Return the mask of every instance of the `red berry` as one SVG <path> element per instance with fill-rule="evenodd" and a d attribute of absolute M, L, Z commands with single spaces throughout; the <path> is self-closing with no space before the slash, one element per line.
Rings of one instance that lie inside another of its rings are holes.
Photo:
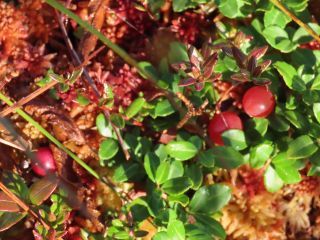
<path fill-rule="evenodd" d="M 33 161 L 32 165 L 32 169 L 37 175 L 42 176 L 46 176 L 48 172 L 54 172 L 56 171 L 56 167 L 55 160 L 54 160 L 52 152 L 49 147 L 41 147 L 43 148 L 39 148 L 35 153 L 35 157 L 37 158 Z"/>
<path fill-rule="evenodd" d="M 271 114 L 273 112 L 275 105 L 275 99 L 271 91 L 270 92 L 266 86 L 255 86 L 246 91 L 246 92 L 243 97 L 242 102 L 243 108 L 246 113 L 251 117 L 264 118 Z"/>
<path fill-rule="evenodd" d="M 221 135 L 224 131 L 231 129 L 238 129 L 242 130 L 243 128 L 242 122 L 238 115 L 236 113 L 232 112 L 223 112 L 220 114 L 216 114 L 211 120 L 209 124 L 208 132 L 211 140 L 216 144 L 219 145 L 224 145 Z"/>

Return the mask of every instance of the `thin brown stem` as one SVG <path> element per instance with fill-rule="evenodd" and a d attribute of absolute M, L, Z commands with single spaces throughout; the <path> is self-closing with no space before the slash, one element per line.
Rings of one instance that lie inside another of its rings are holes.
<path fill-rule="evenodd" d="M 298 18 L 289 10 L 278 0 L 268 0 L 271 2 L 276 6 L 283 12 L 287 15 L 295 22 L 300 26 L 306 30 L 310 35 L 320 43 L 320 38 L 319 36 L 313 29 Z"/>
<path fill-rule="evenodd" d="M 59 83 L 56 81 L 51 81 L 51 82 L 44 86 L 36 90 L 27 96 L 21 99 L 12 106 L 7 108 L 1 112 L 0 113 L 0 117 L 4 117 L 13 112 L 18 108 L 21 107 L 29 102 L 43 93 L 48 90 L 55 86 L 55 85 Z"/>

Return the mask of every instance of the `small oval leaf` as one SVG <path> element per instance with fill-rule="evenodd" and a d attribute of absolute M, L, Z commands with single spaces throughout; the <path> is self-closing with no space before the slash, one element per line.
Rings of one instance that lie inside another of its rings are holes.
<path fill-rule="evenodd" d="M 185 141 L 173 141 L 166 145 L 166 150 L 169 155 L 177 160 L 182 161 L 184 161 L 192 158 L 197 154 L 198 150 L 192 143 Z"/>
<path fill-rule="evenodd" d="M 194 213 L 200 213 L 211 214 L 218 211 L 224 206 L 228 203 L 231 198 L 231 189 L 225 185 L 219 184 L 214 184 L 216 185 L 204 186 L 202 187 L 198 190 L 197 190 L 192 199 L 189 205 L 190 211 Z"/>
<path fill-rule="evenodd" d="M 55 176 L 51 175 L 49 175 L 45 177 L 34 183 L 30 188 L 30 194 L 29 192 L 30 200 L 31 202 L 36 205 L 39 205 L 49 198 L 51 195 L 55 190 L 58 184 L 58 180 Z"/>
<path fill-rule="evenodd" d="M 128 108 L 127 108 L 125 113 L 126 115 L 129 119 L 133 117 L 139 113 L 139 112 L 143 107 L 145 103 L 146 102 L 144 98 L 140 97 L 136 99 L 135 99 Z"/>
<path fill-rule="evenodd" d="M 119 147 L 117 141 L 111 138 L 107 138 L 109 139 L 105 139 L 100 145 L 98 154 L 100 159 L 103 160 L 108 160 L 115 156 L 117 153 L 119 149 Z"/>
<path fill-rule="evenodd" d="M 19 212 L 20 210 L 20 209 L 19 205 L 15 203 L 12 199 L 3 192 L 0 192 L 0 212 Z"/>
<path fill-rule="evenodd" d="M 309 136 L 305 135 L 303 135 L 290 142 L 289 145 L 287 155 L 289 159 L 301 159 L 309 157 L 318 150 L 318 148 Z"/>

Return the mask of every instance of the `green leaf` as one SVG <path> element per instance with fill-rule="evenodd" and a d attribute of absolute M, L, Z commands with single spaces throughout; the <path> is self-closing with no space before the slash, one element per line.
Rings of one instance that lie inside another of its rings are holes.
<path fill-rule="evenodd" d="M 303 114 L 301 113 L 296 109 L 295 111 L 285 111 L 285 115 L 286 119 L 290 121 L 290 123 L 294 125 L 295 127 L 300 129 L 302 128 L 306 128 L 308 124 Z"/>
<path fill-rule="evenodd" d="M 209 168 L 214 167 L 215 163 L 215 155 L 213 149 L 209 149 L 205 151 L 200 151 L 200 152 L 198 156 L 198 162 L 203 166 Z"/>
<path fill-rule="evenodd" d="M 27 214 L 28 213 L 20 213 L 6 212 L 2 214 L 0 212 L 0 232 L 4 231 L 10 228 L 24 218 Z"/>
<path fill-rule="evenodd" d="M 146 100 L 144 98 L 140 97 L 136 99 L 131 103 L 131 105 L 126 109 L 125 113 L 126 115 L 129 119 L 133 117 L 139 113 L 142 109 L 146 102 Z"/>
<path fill-rule="evenodd" d="M 209 216 L 206 214 L 196 214 L 194 216 L 197 221 L 197 226 L 205 230 L 205 232 L 209 234 L 211 237 L 212 240 L 212 235 L 216 236 L 220 239 L 225 239 L 226 237 L 226 233 L 222 225 L 211 216 Z"/>
<path fill-rule="evenodd" d="M 160 164 L 160 160 L 158 156 L 154 153 L 153 152 L 149 152 L 145 155 L 144 160 L 144 167 L 148 176 L 151 181 L 155 182 L 156 177 L 156 173 L 157 169 L 158 168 Z"/>
<path fill-rule="evenodd" d="M 192 181 L 187 177 L 180 177 L 176 178 L 170 179 L 163 183 L 163 184 L 161 187 L 165 192 L 171 195 L 177 195 L 182 194 L 192 187 Z"/>
<path fill-rule="evenodd" d="M 88 105 L 90 102 L 88 98 L 81 94 L 77 94 L 77 96 L 76 101 L 80 104 L 78 105 L 84 106 Z"/>
<path fill-rule="evenodd" d="M 297 183 L 301 181 L 301 177 L 298 170 L 292 165 L 286 164 L 282 164 L 278 165 L 275 165 L 275 170 L 278 175 L 283 181 L 284 183 L 288 184 L 292 184 Z"/>
<path fill-rule="evenodd" d="M 8 196 L 3 192 L 0 192 L 0 212 L 19 212 L 21 210 L 18 204 L 14 201 Z"/>
<path fill-rule="evenodd" d="M 262 143 L 250 149 L 250 165 L 254 168 L 258 168 L 262 167 L 267 160 L 268 160 L 271 155 L 273 151 L 273 148 L 272 143 L 266 142 L 264 143 Z"/>
<path fill-rule="evenodd" d="M 194 164 L 193 164 L 189 166 L 186 166 L 185 175 L 186 176 L 190 178 L 193 184 L 192 189 L 196 190 L 200 187 L 202 183 L 203 177 L 202 171 L 200 167 Z"/>
<path fill-rule="evenodd" d="M 153 237 L 152 240 L 168 240 L 169 238 L 168 234 L 166 232 L 162 231 L 159 231 L 161 232 L 157 232 Z"/>
<path fill-rule="evenodd" d="M 110 115 L 110 121 L 117 127 L 121 129 L 124 128 L 125 124 L 125 122 L 123 118 L 120 114 L 118 114 L 114 113 Z"/>
<path fill-rule="evenodd" d="M 168 200 L 171 202 L 175 202 L 180 204 L 184 207 L 186 207 L 188 205 L 189 201 L 189 200 L 188 196 L 187 196 L 183 194 L 181 195 L 174 195 L 168 196 Z"/>
<path fill-rule="evenodd" d="M 194 4 L 193 6 L 192 1 L 188 0 L 173 0 L 173 11 L 176 12 L 181 12 L 191 7 L 194 7 Z"/>
<path fill-rule="evenodd" d="M 24 200 L 28 201 L 29 199 L 29 191 L 28 187 L 25 182 L 24 179 L 17 174 L 12 172 L 7 171 L 3 171 L 2 176 L 2 181 L 14 194 L 18 196 Z"/>
<path fill-rule="evenodd" d="M 305 83 L 302 80 L 298 75 L 298 74 L 295 68 L 289 64 L 285 62 L 279 61 L 277 61 L 274 65 L 276 69 L 277 69 L 279 73 L 283 78 L 287 86 L 291 89 L 295 90 L 299 92 L 305 91 L 306 89 Z"/>
<path fill-rule="evenodd" d="M 106 137 L 110 137 L 112 136 L 112 132 L 108 122 L 105 117 L 103 113 L 101 113 L 97 116 L 96 120 L 96 124 L 98 131 L 102 136 Z"/>
<path fill-rule="evenodd" d="M 139 71 L 140 75 L 144 78 L 147 79 L 150 78 L 143 73 L 145 72 L 149 74 L 150 77 L 151 75 L 153 79 L 158 79 L 158 75 L 157 71 L 150 62 L 149 62 L 141 61 L 143 62 L 139 62 L 138 64 L 141 70 L 142 68 L 144 72 L 141 71 Z"/>
<path fill-rule="evenodd" d="M 58 180 L 55 176 L 49 175 L 39 180 L 32 184 L 29 191 L 30 191 L 29 195 L 30 201 L 34 204 L 38 206 L 41 204 L 50 197 L 53 192 L 54 192 L 58 185 Z"/>
<path fill-rule="evenodd" d="M 185 62 L 189 62 L 189 58 L 187 53 L 187 49 L 185 45 L 182 43 L 175 41 L 171 43 L 170 44 L 170 49 L 168 57 L 169 59 L 169 64 L 185 61 Z"/>
<path fill-rule="evenodd" d="M 283 2 L 287 7 L 295 12 L 301 12 L 307 8 L 308 4 L 308 1 L 310 0 L 284 0 Z"/>
<path fill-rule="evenodd" d="M 170 115 L 175 112 L 174 108 L 171 106 L 170 102 L 166 99 L 164 100 L 162 100 L 156 104 L 155 109 L 155 117 L 165 117 L 169 115 Z"/>
<path fill-rule="evenodd" d="M 299 44 L 307 43 L 313 40 L 313 37 L 304 29 L 306 28 L 301 27 L 294 33 L 293 37 L 293 41 L 298 43 Z M 319 35 L 320 33 L 320 26 L 318 24 L 314 23 L 308 23 L 308 26 L 312 29 Z"/>
<path fill-rule="evenodd" d="M 282 188 L 283 184 L 284 184 L 282 180 L 277 173 L 273 167 L 269 165 L 264 174 L 264 184 L 267 190 L 272 193 L 276 192 Z"/>
<path fill-rule="evenodd" d="M 315 117 L 319 124 L 320 122 L 320 103 L 314 103 L 313 106 L 313 112 Z"/>
<path fill-rule="evenodd" d="M 200 213 L 211 214 L 218 211 L 224 206 L 228 203 L 231 198 L 231 189 L 225 185 L 219 184 L 216 184 L 208 186 L 204 186 L 197 190 L 190 202 L 189 207 L 191 212 L 196 213 Z"/>
<path fill-rule="evenodd" d="M 318 148 L 317 152 L 312 155 L 309 159 L 312 164 L 316 166 L 320 166 L 320 151 Z"/>
<path fill-rule="evenodd" d="M 290 124 L 288 123 L 284 117 L 277 114 L 273 114 L 273 115 L 269 117 L 270 125 L 270 127 L 274 130 L 278 132 L 285 132 L 289 130 L 290 128 Z"/>
<path fill-rule="evenodd" d="M 282 52 L 287 53 L 292 51 L 297 48 L 297 44 L 293 43 L 289 38 L 289 36 L 287 32 L 282 28 L 278 26 L 272 25 L 274 26 L 269 26 L 264 29 L 263 31 L 263 35 L 267 41 L 273 48 L 277 49 Z"/>
<path fill-rule="evenodd" d="M 121 232 L 118 232 L 113 235 L 113 239 L 117 239 L 126 240 L 130 239 L 130 236 L 128 232 L 124 231 L 119 231 Z"/>
<path fill-rule="evenodd" d="M 262 138 L 266 133 L 268 129 L 269 124 L 269 120 L 265 118 L 250 118 L 246 123 L 246 134 L 250 140 L 251 139 L 256 140 Z"/>
<path fill-rule="evenodd" d="M 123 182 L 127 181 L 135 176 L 143 177 L 144 174 L 140 174 L 142 173 L 140 165 L 137 163 L 133 163 L 129 162 L 131 163 L 126 163 L 122 164 L 116 168 L 114 173 L 113 178 L 116 182 Z"/>
<path fill-rule="evenodd" d="M 100 160 L 108 160 L 114 157 L 117 153 L 119 149 L 119 148 L 118 144 L 116 140 L 111 138 L 107 138 L 109 139 L 102 140 L 104 141 L 100 144 L 98 153 Z"/>
<path fill-rule="evenodd" d="M 243 16 L 242 12 L 241 14 L 241 9 L 245 4 L 246 3 L 242 0 L 215 0 L 215 4 L 216 3 L 218 7 L 220 12 L 225 16 L 229 18 L 234 18 Z"/>
<path fill-rule="evenodd" d="M 161 162 L 159 166 L 156 171 L 156 179 L 155 177 L 156 183 L 161 184 L 167 180 L 168 179 L 168 175 L 170 168 L 170 163 L 168 162 Z"/>
<path fill-rule="evenodd" d="M 172 220 L 174 221 L 170 221 L 167 228 L 167 233 L 169 238 L 167 239 L 174 240 L 185 240 L 185 231 L 184 224 L 179 220 Z"/>
<path fill-rule="evenodd" d="M 170 167 L 168 173 L 167 180 L 170 179 L 179 177 L 183 176 L 184 172 L 184 170 L 182 162 L 174 160 L 173 160 L 168 163 L 170 163 Z"/>
<path fill-rule="evenodd" d="M 264 19 L 264 23 L 265 27 L 276 25 L 282 28 L 286 28 L 285 27 L 291 20 L 292 19 L 276 7 L 274 7 L 270 10 L 265 12 Z"/>
<path fill-rule="evenodd" d="M 244 133 L 242 130 L 234 129 L 229 129 L 231 130 L 224 131 L 221 136 L 225 145 L 228 146 L 232 147 L 236 150 L 239 151 L 244 149 L 248 146 L 247 145 Z"/>
<path fill-rule="evenodd" d="M 309 136 L 305 135 L 303 135 L 290 142 L 289 145 L 287 153 L 288 158 L 291 159 L 301 159 L 310 157 L 310 156 L 318 150 L 318 148 Z"/>
<path fill-rule="evenodd" d="M 215 162 L 215 166 L 222 168 L 229 169 L 237 168 L 239 166 L 245 163 L 245 161 L 242 155 L 237 151 L 231 147 L 223 146 L 219 146 L 212 148 L 212 153 L 214 157 Z"/>
<path fill-rule="evenodd" d="M 184 161 L 192 158 L 197 154 L 198 150 L 192 143 L 185 141 L 172 141 L 166 145 L 166 150 L 169 155 L 177 160 L 182 161 Z"/>
<path fill-rule="evenodd" d="M 320 75 L 317 75 L 312 84 L 311 89 L 312 90 L 320 90 Z"/>

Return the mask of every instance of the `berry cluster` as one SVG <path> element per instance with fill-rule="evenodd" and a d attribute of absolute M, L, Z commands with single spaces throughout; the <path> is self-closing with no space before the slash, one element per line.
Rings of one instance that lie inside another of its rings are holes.
<path fill-rule="evenodd" d="M 273 111 L 275 107 L 275 99 L 272 93 L 267 86 L 254 86 L 247 90 L 242 98 L 242 104 L 244 112 L 251 117 L 261 118 L 265 118 L 269 116 Z M 219 113 L 214 115 L 209 124 L 208 131 L 210 137 L 213 142 L 218 145 L 224 145 L 221 135 L 224 132 L 231 129 L 238 129 L 242 130 L 243 126 L 241 118 L 239 117 L 237 113 L 230 111 Z"/>

